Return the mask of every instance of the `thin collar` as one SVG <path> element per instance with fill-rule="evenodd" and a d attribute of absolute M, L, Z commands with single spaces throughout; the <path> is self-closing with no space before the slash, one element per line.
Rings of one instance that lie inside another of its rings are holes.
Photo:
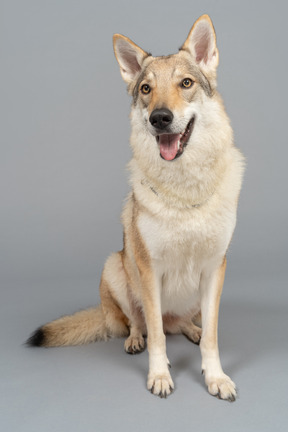
<path fill-rule="evenodd" d="M 203 201 L 199 203 L 193 204 L 184 204 L 184 207 L 188 209 L 191 208 L 198 208 L 202 206 L 209 201 L 212 196 L 214 195 L 215 191 L 215 189 L 208 197 L 208 198 Z M 141 182 L 141 184 L 149 189 L 160 199 L 162 198 L 164 200 L 161 193 L 155 189 L 152 185 L 150 185 L 148 181 L 144 179 L 142 179 Z"/>

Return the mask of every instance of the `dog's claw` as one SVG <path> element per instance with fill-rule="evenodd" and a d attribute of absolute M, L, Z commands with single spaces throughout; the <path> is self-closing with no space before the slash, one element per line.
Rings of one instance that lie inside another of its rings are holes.
<path fill-rule="evenodd" d="M 226 400 L 230 402 L 234 402 L 236 399 L 237 392 L 236 391 L 236 387 L 232 380 L 227 376 L 227 375 L 223 374 L 222 375 L 216 378 L 209 378 L 205 380 L 208 387 L 208 390 L 211 395 L 217 398 L 222 400 Z"/>
<path fill-rule="evenodd" d="M 141 336 L 136 338 L 134 337 L 129 336 L 126 340 L 124 344 L 124 348 L 127 354 L 129 354 L 133 355 L 142 353 L 146 348 L 146 343 L 143 337 Z"/>
<path fill-rule="evenodd" d="M 234 395 L 231 395 L 227 400 L 230 402 L 235 402 L 236 398 Z"/>

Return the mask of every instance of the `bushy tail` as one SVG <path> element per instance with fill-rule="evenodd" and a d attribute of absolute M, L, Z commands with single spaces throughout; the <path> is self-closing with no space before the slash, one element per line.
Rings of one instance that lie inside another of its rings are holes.
<path fill-rule="evenodd" d="M 87 344 L 99 340 L 107 340 L 109 336 L 101 304 L 100 306 L 81 311 L 71 315 L 65 316 L 44 325 L 36 330 L 27 341 L 27 344 L 31 346 L 40 346 L 49 347 L 75 345 Z"/>

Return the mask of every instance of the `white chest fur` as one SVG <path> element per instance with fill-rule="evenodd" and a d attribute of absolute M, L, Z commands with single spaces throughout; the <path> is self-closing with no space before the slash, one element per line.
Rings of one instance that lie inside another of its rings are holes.
<path fill-rule="evenodd" d="M 138 225 L 142 237 L 151 257 L 153 269 L 158 276 L 161 289 L 162 313 L 170 312 L 181 316 L 193 309 L 198 309 L 200 300 L 199 285 L 201 273 L 214 268 L 220 264 L 229 244 L 235 225 L 236 218 L 234 212 L 227 211 L 227 207 L 219 210 L 217 197 L 213 197 L 210 201 L 199 208 L 193 208 L 189 210 L 175 210 L 163 211 L 157 216 L 142 212 L 139 218 Z"/>

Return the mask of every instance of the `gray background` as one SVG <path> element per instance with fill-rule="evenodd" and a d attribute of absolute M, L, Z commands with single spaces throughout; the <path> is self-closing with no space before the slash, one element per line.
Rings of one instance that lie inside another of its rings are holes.
<path fill-rule="evenodd" d="M 213 431 L 283 431 L 287 420 L 288 351 L 287 334 L 287 154 L 287 1 L 184 1 L 161 0 L 131 1 L 12 0 L 0 2 L 1 86 L 0 230 L 1 300 L 1 405 L 0 429 L 4 431 L 110 431 L 114 430 L 165 431 L 184 430 Z M 247 157 L 247 169 L 240 201 L 238 224 L 228 258 L 229 262 L 220 315 L 220 346 L 223 366 L 239 386 L 239 398 L 233 405 L 208 396 L 200 371 L 200 350 L 181 336 L 168 337 L 167 345 L 176 391 L 169 399 L 161 400 L 149 394 L 145 389 L 148 360 L 147 352 L 135 357 L 127 356 L 123 349 L 123 339 L 81 347 L 56 349 L 29 349 L 22 345 L 29 333 L 42 323 L 98 302 L 98 286 L 103 264 L 108 254 L 122 247 L 120 216 L 123 199 L 128 190 L 125 166 L 129 159 L 129 101 L 112 50 L 112 33 L 123 33 L 155 55 L 177 52 L 193 23 L 203 13 L 209 13 L 216 28 L 220 53 L 219 86 L 234 128 L 236 144 Z"/>

